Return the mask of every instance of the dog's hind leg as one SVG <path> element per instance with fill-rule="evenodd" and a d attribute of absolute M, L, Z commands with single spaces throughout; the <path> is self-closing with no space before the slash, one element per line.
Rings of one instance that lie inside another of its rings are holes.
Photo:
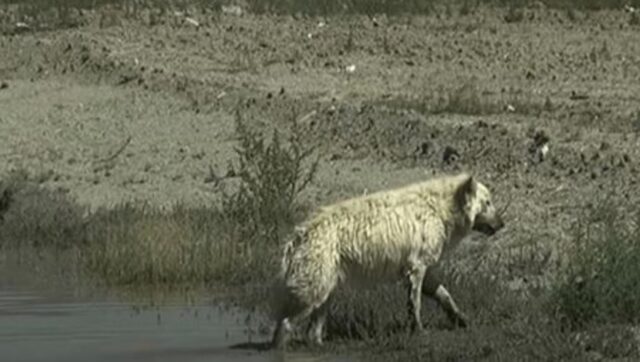
<path fill-rule="evenodd" d="M 325 302 L 316 309 L 315 309 L 311 315 L 311 320 L 307 334 L 309 341 L 319 346 L 323 344 L 323 332 L 330 303 L 331 303 L 331 296 Z"/>

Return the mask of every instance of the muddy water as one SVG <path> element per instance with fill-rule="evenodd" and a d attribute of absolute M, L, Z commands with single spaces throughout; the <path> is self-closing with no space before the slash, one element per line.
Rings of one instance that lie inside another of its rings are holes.
<path fill-rule="evenodd" d="M 166 303 L 152 308 L 140 308 L 133 304 L 106 297 L 79 297 L 77 291 L 73 292 L 58 288 L 43 288 L 20 281 L 8 280 L 5 272 L 0 277 L 0 362 L 62 361 L 155 361 L 346 361 L 350 358 L 304 353 L 283 353 L 261 350 L 269 336 L 260 333 L 261 328 L 255 318 L 248 318 L 249 314 L 243 310 L 224 308 L 205 303 L 197 304 Z"/>

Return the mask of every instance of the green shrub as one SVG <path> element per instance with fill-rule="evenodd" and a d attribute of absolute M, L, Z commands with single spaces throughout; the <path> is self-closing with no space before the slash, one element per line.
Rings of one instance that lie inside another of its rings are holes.
<path fill-rule="evenodd" d="M 637 210 L 632 213 L 624 212 L 609 201 L 605 201 L 593 211 L 584 215 L 576 226 L 574 232 L 574 243 L 564 275 L 560 279 L 554 289 L 554 300 L 561 315 L 570 326 L 579 327 L 592 322 L 640 323 L 638 308 L 640 304 L 640 233 L 640 214 Z M 635 215 L 636 219 L 632 221 L 629 215 Z"/>
<path fill-rule="evenodd" d="M 258 239 L 262 242 L 269 242 L 274 245 L 279 245 L 281 238 L 290 231 L 299 209 L 295 199 L 314 177 L 319 160 L 312 161 L 308 167 L 305 163 L 313 150 L 304 148 L 301 139 L 301 133 L 296 124 L 294 118 L 286 142 L 282 141 L 281 133 L 275 128 L 269 141 L 260 130 L 251 130 L 241 116 L 236 114 L 236 130 L 240 141 L 236 151 L 238 155 L 237 166 L 230 165 L 230 173 L 240 177 L 240 186 L 234 194 L 224 194 L 222 210 L 238 228 L 239 236 L 243 242 Z"/>

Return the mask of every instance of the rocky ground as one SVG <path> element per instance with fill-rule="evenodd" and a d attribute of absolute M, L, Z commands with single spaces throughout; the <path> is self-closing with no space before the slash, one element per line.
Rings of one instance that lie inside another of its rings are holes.
<path fill-rule="evenodd" d="M 314 205 L 418 180 L 435 174 L 465 170 L 476 174 L 494 190 L 499 203 L 510 201 L 505 232 L 491 239 L 491 258 L 511 261 L 502 263 L 514 287 L 545 278 L 561 258 L 577 216 L 609 196 L 630 207 L 639 203 L 640 137 L 640 30 L 623 11 L 572 13 L 540 8 L 526 9 L 520 21 L 504 20 L 508 10 L 479 9 L 467 15 L 432 14 L 428 16 L 316 18 L 196 13 L 155 16 L 147 12 L 136 19 L 108 18 L 97 12 L 84 12 L 77 28 L 15 34 L 8 25 L 0 39 L 0 174 L 22 169 L 48 187 L 65 189 L 80 202 L 94 207 L 111 206 L 124 200 L 137 199 L 164 206 L 179 202 L 190 205 L 215 203 L 224 185 L 234 182 L 225 172 L 235 156 L 234 118 L 236 111 L 257 127 L 286 129 L 293 116 L 304 131 L 305 142 L 316 147 L 321 164 L 316 178 L 304 196 Z"/>

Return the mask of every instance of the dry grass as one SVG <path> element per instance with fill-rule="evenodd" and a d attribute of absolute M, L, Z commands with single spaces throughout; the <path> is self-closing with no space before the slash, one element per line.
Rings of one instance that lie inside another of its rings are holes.
<path fill-rule="evenodd" d="M 215 283 L 230 286 L 262 281 L 274 272 L 273 267 L 277 249 L 259 241 L 251 243 L 233 239 L 234 235 L 225 223 L 225 218 L 217 210 L 205 209 L 190 209 L 178 207 L 169 213 L 133 205 L 123 205 L 113 210 L 103 210 L 93 215 L 92 226 L 88 232 L 89 246 L 83 249 L 86 266 L 89 271 L 98 275 L 110 284 L 123 285 L 139 285 L 178 286 L 182 285 L 205 286 Z"/>

